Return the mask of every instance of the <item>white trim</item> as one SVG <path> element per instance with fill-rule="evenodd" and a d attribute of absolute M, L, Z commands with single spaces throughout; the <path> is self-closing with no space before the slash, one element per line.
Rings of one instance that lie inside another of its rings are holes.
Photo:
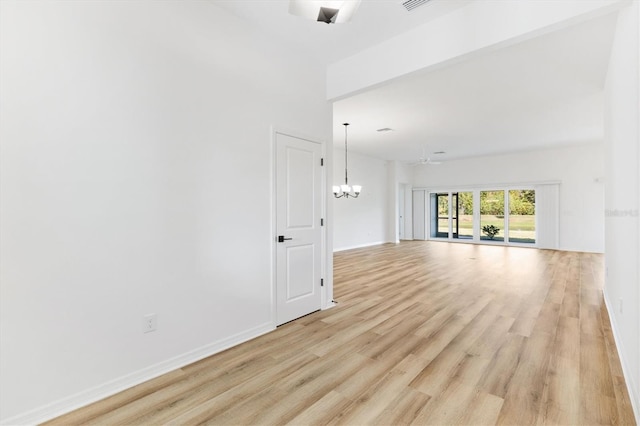
<path fill-rule="evenodd" d="M 318 144 L 324 145 L 324 139 L 311 135 L 289 128 L 281 126 L 275 125 L 271 125 L 272 136 L 275 136 L 276 133 L 281 134 L 299 139 L 301 139 Z"/>
<path fill-rule="evenodd" d="M 369 247 L 384 244 L 389 242 L 386 241 L 376 241 L 378 242 L 374 242 L 357 245 L 344 247 L 336 248 L 334 248 L 333 253 L 337 252 L 349 250 L 353 249 Z M 399 242 L 395 242 L 396 244 Z"/>
<path fill-rule="evenodd" d="M 327 150 L 327 144 L 323 141 L 321 144 L 321 154 L 322 162 L 320 190 L 321 194 L 321 212 L 320 214 L 323 220 L 323 224 L 321 227 L 321 260 L 320 264 L 321 272 L 321 278 L 325 286 L 321 290 L 321 309 L 329 308 L 331 303 L 331 298 L 329 298 L 329 288 L 332 284 L 328 278 L 333 273 L 328 271 L 328 258 L 327 254 L 328 240 L 328 211 L 327 207 L 328 203 L 328 184 L 327 180 L 328 176 L 327 171 L 328 167 Z"/>
<path fill-rule="evenodd" d="M 452 230 L 453 220 L 452 215 L 453 217 L 453 208 L 452 204 L 453 198 L 452 196 L 453 192 L 448 192 L 447 200 L 448 206 L 448 217 L 447 221 L 448 225 L 448 239 L 451 240 L 453 239 L 453 234 Z M 456 218 L 457 216 L 457 211 L 456 213 Z"/>
<path fill-rule="evenodd" d="M 270 176 L 270 186 L 271 194 L 270 198 L 271 220 L 271 225 L 270 234 L 272 238 L 270 247 L 271 263 L 271 281 L 270 285 L 271 297 L 271 321 L 274 328 L 277 326 L 277 296 L 276 292 L 277 278 L 277 248 L 275 243 L 277 236 L 277 222 L 276 199 L 277 195 L 276 190 L 276 179 L 277 147 L 276 142 L 278 130 L 272 125 L 270 129 L 271 133 L 270 146 L 271 153 Z"/>
<path fill-rule="evenodd" d="M 336 302 L 332 300 L 325 306 L 320 310 L 327 310 L 332 308 L 336 306 L 337 306 L 337 302 Z"/>
<path fill-rule="evenodd" d="M 537 185 L 546 185 L 561 184 L 562 182 L 558 180 L 551 180 L 547 181 L 535 181 L 503 183 L 458 185 L 454 187 L 414 187 L 413 190 L 423 190 L 431 192 L 468 192 L 471 190 L 477 189 L 496 190 L 501 190 L 522 189 L 528 187 L 532 189 Z"/>
<path fill-rule="evenodd" d="M 333 243 L 334 239 L 333 234 L 334 205 L 332 201 L 334 195 L 327 189 L 332 187 L 333 169 L 333 146 L 329 143 L 324 143 L 324 155 L 325 161 L 324 165 L 325 171 L 325 191 L 323 199 L 325 204 L 324 218 L 325 220 L 324 232 L 326 244 L 323 253 L 325 257 L 325 303 L 325 308 L 333 307 Z M 331 122 L 329 119 L 327 127 L 331 129 Z M 327 140 L 331 140 L 329 137 Z"/>
<path fill-rule="evenodd" d="M 637 425 L 640 424 L 640 408 L 639 403 L 640 399 L 640 395 L 635 393 L 635 389 L 640 389 L 629 369 L 628 362 L 624 356 L 623 345 L 623 341 L 620 337 L 617 330 L 618 330 L 615 320 L 615 316 L 610 314 L 613 310 L 611 308 L 611 304 L 609 300 L 609 296 L 607 290 L 606 285 L 603 290 L 605 305 L 607 309 L 611 327 L 618 355 L 622 368 L 623 374 L 628 392 L 630 397 L 631 403 Z"/>
<path fill-rule="evenodd" d="M 25 425 L 38 424 L 52 419 L 140 384 L 205 358 L 274 330 L 273 323 L 267 322 L 251 329 L 209 344 L 175 357 L 99 385 L 19 415 L 3 420 L 2 425 Z"/>

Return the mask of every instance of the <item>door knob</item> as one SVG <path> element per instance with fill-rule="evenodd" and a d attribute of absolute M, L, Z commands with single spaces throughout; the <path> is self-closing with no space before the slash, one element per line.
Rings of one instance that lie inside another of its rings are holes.
<path fill-rule="evenodd" d="M 285 236 L 281 235 L 279 236 L 278 237 L 278 242 L 280 242 L 280 243 L 285 241 L 286 240 L 292 240 L 292 238 L 285 238 Z"/>

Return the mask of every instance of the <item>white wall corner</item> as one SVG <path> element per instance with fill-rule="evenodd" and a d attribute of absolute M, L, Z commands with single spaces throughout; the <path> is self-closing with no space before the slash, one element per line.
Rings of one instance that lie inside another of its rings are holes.
<path fill-rule="evenodd" d="M 640 226 L 638 212 L 640 204 L 640 83 L 638 76 L 640 72 L 640 4 L 634 0 L 619 12 L 606 81 L 605 92 L 605 171 L 605 244 L 606 278 L 604 293 L 613 332 L 629 395 L 632 401 L 636 422 L 640 424 L 640 313 L 638 309 L 640 305 Z M 637 301 L 636 306 L 622 308 L 619 304 L 621 300 L 626 304 L 633 300 Z M 632 235 L 638 236 L 633 240 Z"/>

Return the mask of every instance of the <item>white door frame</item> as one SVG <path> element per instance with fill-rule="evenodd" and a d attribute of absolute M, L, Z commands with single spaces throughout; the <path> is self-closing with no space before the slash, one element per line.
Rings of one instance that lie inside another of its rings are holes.
<path fill-rule="evenodd" d="M 399 231 L 397 236 L 398 240 L 405 240 L 405 208 L 406 204 L 405 199 L 405 185 L 399 182 L 398 187 L 398 225 Z"/>
<path fill-rule="evenodd" d="M 333 301 L 329 296 L 333 294 L 332 289 L 333 280 L 327 278 L 328 274 L 333 272 L 327 270 L 327 238 L 329 226 L 327 219 L 327 153 L 326 143 L 323 139 L 305 134 L 299 131 L 272 125 L 271 130 L 271 158 L 270 175 L 271 195 L 270 199 L 271 209 L 271 226 L 270 233 L 271 255 L 271 319 L 273 328 L 277 328 L 277 222 L 276 199 L 277 193 L 276 189 L 277 157 L 277 135 L 282 134 L 320 144 L 324 163 L 321 173 L 321 214 L 324 219 L 321 235 L 321 253 L 320 258 L 321 277 L 324 281 L 324 285 L 321 289 L 321 309 L 326 309 L 333 306 Z"/>

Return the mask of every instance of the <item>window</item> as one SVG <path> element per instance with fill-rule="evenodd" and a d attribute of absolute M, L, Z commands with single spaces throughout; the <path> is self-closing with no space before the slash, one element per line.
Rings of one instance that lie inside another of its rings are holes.
<path fill-rule="evenodd" d="M 431 238 L 454 240 L 478 241 L 507 244 L 528 245 L 537 244 L 536 213 L 536 190 L 528 188 L 510 189 L 498 189 L 490 188 L 486 190 L 460 191 L 446 191 L 430 193 L 430 212 L 429 216 L 430 230 L 429 234 Z"/>
<path fill-rule="evenodd" d="M 536 242 L 535 200 L 535 190 L 509 190 L 509 211 L 508 234 L 509 242 L 532 244 Z"/>
<path fill-rule="evenodd" d="M 456 213 L 455 220 L 455 232 L 453 236 L 454 238 L 463 239 L 473 239 L 474 232 L 473 211 L 473 192 L 460 192 L 455 194 L 455 209 Z"/>
<path fill-rule="evenodd" d="M 431 232 L 430 234 L 432 238 L 449 238 L 449 193 L 431 193 Z"/>
<path fill-rule="evenodd" d="M 505 191 L 480 191 L 480 227 L 481 235 L 479 239 L 489 241 L 504 241 L 505 218 L 504 214 L 505 212 L 504 203 L 505 199 L 504 195 Z"/>
<path fill-rule="evenodd" d="M 449 232 L 449 205 L 448 194 L 437 194 L 438 204 L 438 224 L 437 237 L 443 237 L 448 238 Z"/>

